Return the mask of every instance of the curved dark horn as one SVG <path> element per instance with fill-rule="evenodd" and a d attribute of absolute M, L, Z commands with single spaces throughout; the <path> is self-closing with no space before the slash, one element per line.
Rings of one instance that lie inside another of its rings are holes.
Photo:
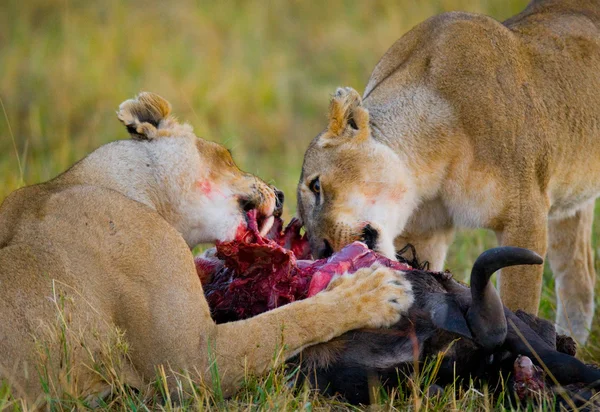
<path fill-rule="evenodd" d="M 490 277 L 498 270 L 505 267 L 517 265 L 543 264 L 543 260 L 538 254 L 528 249 L 507 246 L 494 248 L 486 251 L 477 258 L 472 269 L 470 282 L 472 302 L 467 314 L 467 321 L 475 341 L 484 348 L 491 350 L 503 344 L 507 333 L 507 324 L 503 305 L 497 292 L 494 287 L 489 281 Z"/>

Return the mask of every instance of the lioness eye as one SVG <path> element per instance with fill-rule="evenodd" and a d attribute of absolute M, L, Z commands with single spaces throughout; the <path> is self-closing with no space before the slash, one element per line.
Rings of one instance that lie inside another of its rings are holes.
<path fill-rule="evenodd" d="M 309 185 L 309 189 L 314 193 L 316 194 L 320 194 L 321 189 L 320 184 L 320 180 L 318 176 L 311 181 Z"/>

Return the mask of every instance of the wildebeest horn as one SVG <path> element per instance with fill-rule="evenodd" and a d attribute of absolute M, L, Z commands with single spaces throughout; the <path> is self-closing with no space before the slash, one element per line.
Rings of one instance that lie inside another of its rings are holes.
<path fill-rule="evenodd" d="M 507 323 L 503 305 L 497 292 L 489 280 L 493 273 L 502 268 L 517 265 L 543 264 L 543 260 L 538 254 L 528 249 L 507 246 L 494 248 L 486 251 L 479 256 L 473 266 L 470 279 L 472 303 L 467 313 L 467 321 L 475 341 L 484 348 L 491 350 L 503 344 L 507 333 Z"/>

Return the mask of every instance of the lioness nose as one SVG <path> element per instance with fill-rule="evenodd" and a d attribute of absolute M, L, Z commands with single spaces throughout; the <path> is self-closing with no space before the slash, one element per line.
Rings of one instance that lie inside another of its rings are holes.
<path fill-rule="evenodd" d="M 275 201 L 275 205 L 274 216 L 278 217 L 281 216 L 283 210 L 283 206 L 285 197 L 283 192 L 274 187 L 273 187 L 275 194 L 276 199 Z"/>

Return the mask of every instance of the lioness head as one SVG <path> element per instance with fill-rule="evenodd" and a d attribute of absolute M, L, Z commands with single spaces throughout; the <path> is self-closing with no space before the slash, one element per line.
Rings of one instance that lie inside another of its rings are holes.
<path fill-rule="evenodd" d="M 282 212 L 283 194 L 257 177 L 242 171 L 236 166 L 229 151 L 221 145 L 196 137 L 190 125 L 178 123 L 174 117 L 170 116 L 171 106 L 165 99 L 153 93 L 141 93 L 136 99 L 128 100 L 120 105 L 117 115 L 133 138 L 121 152 L 124 161 L 131 161 L 130 170 L 136 177 L 127 180 L 149 180 L 145 182 L 133 181 L 132 186 L 140 185 L 146 187 L 148 201 L 166 220 L 179 230 L 190 247 L 199 243 L 230 240 L 234 238 L 238 229 L 245 226 L 246 211 L 257 208 L 262 231 L 267 232 L 273 224 L 274 216 Z M 143 174 L 135 170 L 136 166 L 146 170 Z"/>
<path fill-rule="evenodd" d="M 362 106 L 361 96 L 351 88 L 339 88 L 330 103 L 328 127 L 313 140 L 306 151 L 298 189 L 298 211 L 307 231 L 313 254 L 317 257 L 326 256 L 355 240 L 362 240 L 371 248 L 391 258 L 395 258 L 394 238 L 399 235 L 408 218 L 404 210 L 412 209 L 397 207 L 403 203 L 413 202 L 410 188 L 411 180 L 398 155 L 380 139 L 373 138 L 368 110 Z"/>

